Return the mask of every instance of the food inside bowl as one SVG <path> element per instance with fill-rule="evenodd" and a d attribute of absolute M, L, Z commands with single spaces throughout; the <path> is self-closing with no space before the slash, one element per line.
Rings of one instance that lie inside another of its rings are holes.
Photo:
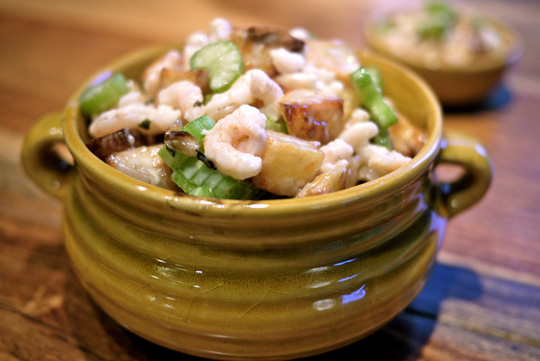
<path fill-rule="evenodd" d="M 399 58 L 417 64 L 422 64 L 429 68 L 434 69 L 442 67 L 458 68 L 472 65 L 476 63 L 485 63 L 497 60 L 505 60 L 508 54 L 508 45 L 503 35 L 495 25 L 485 17 L 475 12 L 457 8 L 446 2 L 434 1 L 428 1 L 420 8 L 397 11 L 379 20 L 376 25 L 380 38 L 388 52 Z"/>
<path fill-rule="evenodd" d="M 391 100 L 384 95 L 384 80 L 376 69 L 363 67 L 354 51 L 342 42 L 316 39 L 304 29 L 297 28 L 290 31 L 263 27 L 237 28 L 224 19 L 214 19 L 208 33 L 197 32 L 189 36 L 182 49 L 172 49 L 147 66 L 139 79 L 127 79 L 119 72 L 99 84 L 88 87 L 79 98 L 80 109 L 89 122 L 88 132 L 92 138 L 87 147 L 98 157 L 121 172 L 150 184 L 196 196 L 217 198 L 248 199 L 313 196 L 341 190 L 385 175 L 405 165 L 424 145 L 424 134 L 395 109 Z"/>

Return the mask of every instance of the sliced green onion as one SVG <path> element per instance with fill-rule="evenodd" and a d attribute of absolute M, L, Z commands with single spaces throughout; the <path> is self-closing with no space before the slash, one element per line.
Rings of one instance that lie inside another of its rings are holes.
<path fill-rule="evenodd" d="M 243 72 L 244 66 L 241 52 L 233 42 L 229 41 L 222 41 L 214 43 L 208 44 L 196 52 L 190 59 L 190 65 L 191 69 L 205 69 L 209 71 L 210 75 L 210 89 L 215 93 L 223 92 L 228 89 Z"/>
<path fill-rule="evenodd" d="M 84 115 L 91 116 L 98 114 L 110 108 L 116 104 L 122 96 L 129 92 L 129 87 L 126 79 L 121 73 L 117 73 L 102 83 L 86 88 L 78 99 L 80 108 Z"/>

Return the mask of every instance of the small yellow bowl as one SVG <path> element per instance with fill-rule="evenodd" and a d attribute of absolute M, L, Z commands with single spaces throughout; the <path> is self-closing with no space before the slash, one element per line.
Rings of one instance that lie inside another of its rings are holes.
<path fill-rule="evenodd" d="M 404 11 L 411 11 L 411 8 L 404 7 L 399 9 L 380 9 L 372 14 L 364 26 L 364 34 L 367 46 L 378 53 L 403 64 L 415 71 L 430 85 L 444 106 L 463 106 L 475 104 L 485 99 L 501 82 L 505 73 L 520 60 L 523 52 L 522 40 L 516 32 L 508 26 L 497 20 L 482 15 L 482 20 L 495 29 L 500 36 L 505 49 L 501 52 L 502 56 L 487 56 L 464 65 L 454 66 L 443 64 L 432 66 L 427 65 L 419 58 L 412 59 L 397 54 L 384 40 L 384 36 L 377 25 L 381 22 Z"/>
<path fill-rule="evenodd" d="M 490 186 L 491 168 L 485 149 L 475 141 L 458 134 L 443 134 L 441 108 L 435 96 L 422 80 L 405 68 L 369 53 L 358 53 L 365 66 L 376 66 L 383 76 L 385 91 L 404 115 L 426 133 L 426 144 L 408 165 L 384 177 L 332 194 L 294 199 L 251 201 L 221 200 L 193 197 L 149 185 L 120 173 L 94 156 L 85 145 L 88 135 L 77 101 L 84 88 L 102 73 L 122 71 L 127 77 L 137 78 L 144 66 L 171 47 L 161 46 L 128 55 L 100 70 L 72 95 L 63 113 L 42 118 L 27 135 L 23 148 L 22 164 L 34 181 L 64 202 L 63 225 L 66 248 L 78 276 L 96 303 L 121 325 L 150 341 L 183 352 L 208 358 L 238 360 L 264 359 L 268 360 L 291 359 L 329 351 L 360 339 L 382 327 L 407 306 L 422 289 L 432 268 L 445 231 L 447 220 L 479 201 Z M 442 184 L 434 181 L 433 169 L 439 163 L 459 163 L 465 168 L 466 181 Z M 74 166 L 65 173 L 51 166 L 50 147 L 59 142 L 66 144 L 74 158 Z"/>

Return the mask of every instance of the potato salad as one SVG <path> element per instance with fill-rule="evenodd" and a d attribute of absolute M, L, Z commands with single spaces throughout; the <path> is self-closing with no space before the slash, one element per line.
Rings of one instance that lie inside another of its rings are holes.
<path fill-rule="evenodd" d="M 462 67 L 492 58 L 505 58 L 507 47 L 504 40 L 494 26 L 482 16 L 471 11 L 459 10 L 448 3 L 440 1 L 426 1 L 423 7 L 413 10 L 399 11 L 379 22 L 378 29 L 381 39 L 392 54 L 402 59 L 422 64 L 430 68 L 449 67 Z"/>
<path fill-rule="evenodd" d="M 239 28 L 219 18 L 212 21 L 208 30 L 191 33 L 182 49 L 171 49 L 149 64 L 138 79 L 126 79 L 122 73 L 114 74 L 101 83 L 88 87 L 79 98 L 80 111 L 88 121 L 88 132 L 93 139 L 86 145 L 95 155 L 120 172 L 146 183 L 194 196 L 229 199 L 264 199 L 314 196 L 338 191 L 381 177 L 402 167 L 417 153 L 424 143 L 424 135 L 396 110 L 384 92 L 384 82 L 377 68 L 363 67 L 354 51 L 341 41 L 318 39 L 301 27 L 287 30 L 264 27 Z"/>

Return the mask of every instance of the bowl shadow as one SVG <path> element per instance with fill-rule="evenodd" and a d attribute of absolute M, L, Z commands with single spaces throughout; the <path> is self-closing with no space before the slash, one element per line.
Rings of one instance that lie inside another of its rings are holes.
<path fill-rule="evenodd" d="M 444 113 L 451 114 L 476 113 L 491 111 L 497 111 L 503 109 L 511 103 L 513 99 L 513 95 L 508 87 L 502 84 L 495 88 L 481 100 L 471 104 L 460 106 L 455 106 L 443 105 L 443 109 Z"/>

